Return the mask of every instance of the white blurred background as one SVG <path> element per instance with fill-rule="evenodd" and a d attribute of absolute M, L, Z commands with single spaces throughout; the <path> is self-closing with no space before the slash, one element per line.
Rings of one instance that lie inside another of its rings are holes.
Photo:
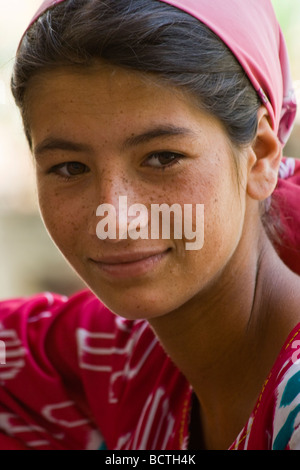
<path fill-rule="evenodd" d="M 15 52 L 19 41 L 30 20 L 41 3 L 41 0 L 0 0 L 0 299 L 27 295 L 46 290 L 69 295 L 83 286 L 51 241 L 40 220 L 36 199 L 35 185 L 30 153 L 23 133 L 21 120 L 10 93 L 9 85 Z M 286 38 L 290 54 L 293 77 L 300 101 L 300 0 L 272 0 Z M 300 158 L 300 109 L 293 134 L 285 150 L 286 155 Z"/>

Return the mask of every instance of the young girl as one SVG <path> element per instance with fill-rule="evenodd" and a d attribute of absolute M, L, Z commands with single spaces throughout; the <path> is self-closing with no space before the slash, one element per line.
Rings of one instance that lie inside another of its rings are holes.
<path fill-rule="evenodd" d="M 300 316 L 299 166 L 292 159 L 282 159 L 282 149 L 290 134 L 296 111 L 285 44 L 269 0 L 162 0 L 45 0 L 19 45 L 11 88 L 22 115 L 26 135 L 35 160 L 40 210 L 49 234 L 88 288 L 68 299 L 48 292 L 31 298 L 5 301 L 0 304 L 0 338 L 6 350 L 6 364 L 0 365 L 0 449 L 300 449 L 300 398 L 298 353 L 300 341 Z M 176 236 L 179 225 L 169 211 L 170 236 L 148 236 L 153 218 L 151 209 L 158 206 L 183 210 L 192 206 L 192 227 L 195 237 L 203 228 L 204 242 L 196 249 L 187 249 L 188 235 Z M 105 220 L 107 232 L 99 234 L 99 223 L 110 208 L 114 209 Z M 204 226 L 199 228 L 196 210 L 204 206 Z M 148 220 L 135 217 L 142 204 L 147 210 Z"/>

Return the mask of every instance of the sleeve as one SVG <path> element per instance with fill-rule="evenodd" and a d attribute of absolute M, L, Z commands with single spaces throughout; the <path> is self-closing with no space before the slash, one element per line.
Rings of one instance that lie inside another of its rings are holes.
<path fill-rule="evenodd" d="M 113 412 L 108 401 L 109 387 L 109 372 L 111 368 L 112 354 L 92 354 L 96 352 L 109 351 L 116 341 L 116 323 L 115 316 L 101 304 L 91 292 L 83 291 L 69 298 L 47 293 L 30 298 L 0 302 L 0 449 L 78 450 L 103 448 L 105 440 L 102 433 L 102 427 L 106 428 L 105 424 L 113 420 Z M 98 375 L 90 373 L 94 370 L 98 370 Z"/>
<path fill-rule="evenodd" d="M 279 255 L 282 259 L 289 267 L 293 271 L 300 275 L 300 189 L 300 161 L 292 158 L 283 159 L 280 169 L 278 184 L 272 197 L 272 210 L 275 217 L 279 216 L 281 228 L 279 233 L 280 241 L 274 243 Z"/>

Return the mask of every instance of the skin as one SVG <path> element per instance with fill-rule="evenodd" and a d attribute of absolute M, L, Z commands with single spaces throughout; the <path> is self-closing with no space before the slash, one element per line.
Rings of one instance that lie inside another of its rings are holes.
<path fill-rule="evenodd" d="M 191 383 L 199 403 L 197 448 L 226 449 L 233 441 L 249 417 L 264 381 L 286 337 L 299 320 L 299 278 L 288 270 L 278 257 L 266 236 L 259 217 L 259 202 L 268 197 L 275 188 L 282 150 L 269 124 L 265 108 L 259 109 L 257 137 L 253 143 L 239 152 L 240 170 L 237 179 L 233 153 L 237 154 L 219 120 L 196 108 L 192 97 L 175 88 L 162 86 L 152 78 L 100 63 L 89 69 L 58 69 L 33 78 L 27 91 L 27 114 L 35 159 L 40 210 L 50 235 L 67 260 L 89 287 L 112 311 L 129 319 L 147 319 L 167 352 Z M 205 204 L 205 240 L 203 248 L 197 251 L 185 251 L 185 240 L 100 240 L 96 235 L 96 209 L 102 202 L 118 206 L 118 197 L 128 196 L 128 204 L 141 203 L 149 207 L 153 203 Z M 141 253 L 148 250 L 165 254 L 159 262 L 142 274 L 117 278 L 106 272 L 99 262 L 105 256 Z M 166 127 L 180 129 L 180 134 L 138 138 L 148 132 Z"/>

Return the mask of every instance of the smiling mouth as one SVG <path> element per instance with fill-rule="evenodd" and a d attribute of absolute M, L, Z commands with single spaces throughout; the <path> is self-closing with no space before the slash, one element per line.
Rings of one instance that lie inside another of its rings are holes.
<path fill-rule="evenodd" d="M 90 261 L 94 266 L 98 268 L 101 273 L 109 277 L 121 279 L 122 278 L 127 278 L 140 276 L 148 273 L 160 265 L 166 258 L 171 250 L 169 247 L 167 250 L 161 252 L 143 253 L 135 253 L 129 254 L 108 256 L 101 258 L 98 260 L 90 259 Z"/>

